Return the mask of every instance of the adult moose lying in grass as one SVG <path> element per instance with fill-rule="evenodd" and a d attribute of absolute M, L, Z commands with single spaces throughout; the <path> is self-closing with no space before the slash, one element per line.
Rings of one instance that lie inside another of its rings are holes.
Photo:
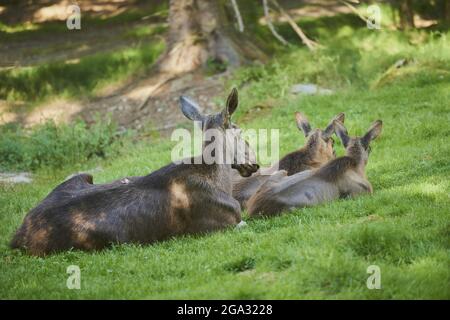
<path fill-rule="evenodd" d="M 356 196 L 363 193 L 372 193 L 372 186 L 366 177 L 365 170 L 370 150 L 370 142 L 378 137 L 382 129 L 382 121 L 377 119 L 363 137 L 349 137 L 346 129 L 340 122 L 336 122 L 336 132 L 346 149 L 346 155 L 332 160 L 319 169 L 304 171 L 291 176 L 286 176 L 286 171 L 280 171 L 270 177 L 248 201 L 249 216 L 266 216 L 275 215 L 287 210 L 315 205 L 336 199 L 341 197 Z"/>
<path fill-rule="evenodd" d="M 241 209 L 239 204 L 231 195 L 232 191 L 231 172 L 233 167 L 243 176 L 249 176 L 260 168 L 250 157 L 247 144 L 240 136 L 240 132 L 235 125 L 231 123 L 231 116 L 238 106 L 238 97 L 237 90 L 233 89 L 222 112 L 206 116 L 201 114 L 195 103 L 184 97 L 180 98 L 182 112 L 189 119 L 201 122 L 204 131 L 214 129 L 220 139 L 225 142 L 222 146 L 226 159 L 232 159 L 233 163 L 220 163 L 206 164 L 204 154 L 178 163 L 172 163 L 146 176 L 133 178 L 102 185 L 94 185 L 92 176 L 85 174 L 77 175 L 58 186 L 35 208 L 29 212 L 11 242 L 11 248 L 22 248 L 32 255 L 44 255 L 73 248 L 85 250 L 101 249 L 113 243 L 150 243 L 179 235 L 208 232 L 221 229 L 238 224 L 241 220 Z M 238 146 L 246 147 L 236 148 L 230 145 L 231 140 L 238 140 Z M 204 142 L 203 151 L 209 144 Z"/>

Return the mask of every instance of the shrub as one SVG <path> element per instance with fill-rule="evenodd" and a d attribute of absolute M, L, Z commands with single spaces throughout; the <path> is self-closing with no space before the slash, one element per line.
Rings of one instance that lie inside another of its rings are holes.
<path fill-rule="evenodd" d="M 94 157 L 106 157 L 111 153 L 117 151 L 117 145 L 119 141 L 116 131 L 116 125 L 110 121 L 98 121 L 90 127 L 84 122 L 80 120 L 68 125 L 64 124 L 60 125 L 56 125 L 53 121 L 49 121 L 44 124 L 36 126 L 31 129 L 24 129 L 17 125 L 7 125 L 0 128 L 0 171 L 9 170 L 35 170 L 44 167 L 60 168 L 68 164 L 84 162 Z"/>

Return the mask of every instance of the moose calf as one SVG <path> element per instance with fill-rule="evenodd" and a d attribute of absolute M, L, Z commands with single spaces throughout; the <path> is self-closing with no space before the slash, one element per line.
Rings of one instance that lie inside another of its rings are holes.
<path fill-rule="evenodd" d="M 287 177 L 285 171 L 281 171 L 268 179 L 248 201 L 248 209 L 251 217 L 276 215 L 291 209 L 315 205 L 342 197 L 352 197 L 364 193 L 372 193 L 372 187 L 365 174 L 365 170 L 370 150 L 370 142 L 379 136 L 382 129 L 382 120 L 377 120 L 363 137 L 349 137 L 345 128 L 340 122 L 336 122 L 336 132 L 346 149 L 346 155 L 332 160 L 319 169 L 306 171 Z"/>
<path fill-rule="evenodd" d="M 339 121 L 343 123 L 345 119 L 345 114 L 341 113 L 333 118 L 324 130 L 318 129 L 312 130 L 308 119 L 300 113 L 296 111 L 295 115 L 297 126 L 304 134 L 307 139 L 305 145 L 300 149 L 290 153 L 285 156 L 276 164 L 269 168 L 260 170 L 249 178 L 245 178 L 235 175 L 233 183 L 233 197 L 240 202 L 242 209 L 247 208 L 247 201 L 270 176 L 278 170 L 285 170 L 289 176 L 302 171 L 318 168 L 330 160 L 335 158 L 334 143 L 332 136 L 335 131 L 335 121 Z"/>

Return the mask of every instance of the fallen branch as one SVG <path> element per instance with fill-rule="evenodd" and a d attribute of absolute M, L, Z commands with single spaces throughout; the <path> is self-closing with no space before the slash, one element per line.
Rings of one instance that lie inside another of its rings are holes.
<path fill-rule="evenodd" d="M 315 50 L 315 48 L 319 45 L 316 42 L 308 38 L 305 34 L 288 13 L 280 6 L 276 0 L 271 0 L 272 3 L 280 12 L 283 15 L 294 30 L 301 39 L 304 44 L 311 50 Z"/>
<path fill-rule="evenodd" d="M 244 32 L 244 25 L 242 17 L 240 13 L 239 8 L 237 4 L 236 0 L 231 0 L 232 5 L 235 13 L 236 19 L 237 19 L 239 32 Z"/>
<path fill-rule="evenodd" d="M 339 0 L 339 2 L 340 2 L 347 6 L 351 10 L 361 19 L 367 24 L 369 23 L 368 18 L 367 18 L 360 13 L 357 8 L 356 8 L 351 4 L 344 0 Z M 353 2 L 356 3 L 360 3 L 358 2 Z"/>
<path fill-rule="evenodd" d="M 284 45 L 288 45 L 289 43 L 279 34 L 277 32 L 271 20 L 269 12 L 269 8 L 268 5 L 267 0 L 263 0 L 263 5 L 264 13 L 268 26 L 270 30 L 277 40 L 278 40 Z"/>

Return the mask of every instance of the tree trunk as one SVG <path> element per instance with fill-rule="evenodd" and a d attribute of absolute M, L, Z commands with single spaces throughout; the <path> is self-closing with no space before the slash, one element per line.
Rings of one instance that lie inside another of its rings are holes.
<path fill-rule="evenodd" d="M 448 1 L 444 1 L 443 20 L 445 20 L 443 21 L 450 22 L 450 2 Z"/>
<path fill-rule="evenodd" d="M 414 20 L 414 12 L 412 2 L 412 0 L 399 0 L 399 4 L 398 9 L 399 7 L 400 25 L 402 29 L 405 29 L 413 28 L 415 27 Z"/>
<path fill-rule="evenodd" d="M 264 54 L 241 33 L 237 34 L 231 17 L 227 14 L 225 5 L 228 1 L 218 0 L 170 0 L 169 17 L 169 31 L 166 51 L 159 63 L 159 71 L 175 74 L 193 71 L 202 66 L 209 60 L 218 61 L 232 67 L 237 66 L 248 60 L 253 60 L 257 59 L 264 60 Z"/>

